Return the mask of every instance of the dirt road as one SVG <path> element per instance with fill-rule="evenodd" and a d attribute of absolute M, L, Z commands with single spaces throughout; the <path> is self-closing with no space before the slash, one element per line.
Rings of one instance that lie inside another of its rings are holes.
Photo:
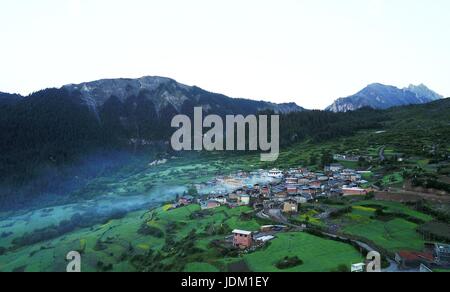
<path fill-rule="evenodd" d="M 375 198 L 379 200 L 393 201 L 398 202 L 416 202 L 421 200 L 425 200 L 437 203 L 450 203 L 450 196 L 441 195 L 433 194 L 418 192 L 402 190 L 395 190 L 391 191 L 375 191 Z"/>

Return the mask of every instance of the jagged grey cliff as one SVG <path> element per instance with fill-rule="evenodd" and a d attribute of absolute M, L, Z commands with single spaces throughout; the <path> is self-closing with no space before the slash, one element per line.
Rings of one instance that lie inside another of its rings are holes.
<path fill-rule="evenodd" d="M 370 107 L 376 109 L 387 109 L 392 107 L 409 105 L 414 104 L 425 104 L 442 98 L 442 96 L 431 90 L 422 84 L 417 86 L 411 85 L 406 88 L 400 89 L 396 87 L 376 83 L 368 86 L 354 95 L 336 100 L 333 104 L 329 106 L 326 110 L 336 112 L 342 112 L 353 111 L 365 107 Z"/>

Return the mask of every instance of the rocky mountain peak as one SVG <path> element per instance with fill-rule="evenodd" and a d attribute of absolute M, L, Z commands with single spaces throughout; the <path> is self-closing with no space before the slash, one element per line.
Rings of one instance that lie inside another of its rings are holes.
<path fill-rule="evenodd" d="M 356 110 L 365 107 L 370 107 L 376 109 L 386 109 L 397 106 L 402 106 L 414 104 L 422 104 L 441 99 L 442 97 L 422 84 L 417 86 L 411 85 L 406 88 L 400 89 L 394 86 L 385 85 L 378 83 L 374 83 L 369 85 L 354 95 L 347 97 L 338 99 L 325 110 L 336 112 L 344 112 Z"/>

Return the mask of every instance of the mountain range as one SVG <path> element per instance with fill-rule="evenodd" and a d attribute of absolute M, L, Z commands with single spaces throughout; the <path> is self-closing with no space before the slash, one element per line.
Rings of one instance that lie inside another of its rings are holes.
<path fill-rule="evenodd" d="M 107 79 L 91 82 L 79 84 L 71 84 L 62 87 L 70 92 L 80 92 L 83 100 L 92 110 L 97 111 L 106 104 L 113 98 L 125 105 L 131 99 L 144 99 L 152 103 L 157 114 L 169 108 L 179 113 L 183 113 L 188 106 L 202 106 L 206 112 L 212 112 L 222 114 L 228 114 L 245 113 L 250 114 L 258 111 L 270 109 L 278 113 L 285 113 L 304 110 L 294 103 L 278 104 L 267 102 L 233 98 L 220 94 L 212 93 L 195 86 L 189 86 L 179 83 L 173 79 L 162 77 L 144 77 L 136 79 Z"/>
<path fill-rule="evenodd" d="M 125 107 L 131 103 L 138 107 L 144 102 L 143 107 L 148 109 L 159 118 L 168 112 L 173 113 L 182 113 L 191 112 L 190 108 L 201 105 L 206 113 L 215 113 L 223 115 L 230 114 L 252 114 L 259 111 L 268 110 L 283 114 L 306 110 L 294 103 L 286 103 L 278 104 L 269 102 L 238 98 L 231 98 L 222 94 L 213 93 L 202 89 L 196 86 L 187 86 L 167 77 L 152 77 L 148 76 L 136 79 L 106 79 L 78 84 L 70 84 L 63 86 L 60 90 L 66 90 L 73 96 L 80 98 L 81 103 L 86 106 L 100 120 L 102 110 L 117 102 Z M 387 109 L 392 107 L 427 103 L 444 98 L 424 85 L 411 85 L 402 89 L 392 86 L 375 83 L 369 85 L 357 93 L 351 96 L 337 99 L 333 104 L 326 108 L 327 111 L 338 112 L 353 111 L 365 107 L 376 109 Z M 16 104 L 26 98 L 20 95 L 0 92 L 0 106 Z M 33 95 L 28 98 L 32 99 Z"/>
<path fill-rule="evenodd" d="M 283 114 L 305 110 L 294 103 L 280 104 L 229 97 L 207 91 L 195 86 L 187 86 L 168 78 L 158 77 L 145 77 L 137 79 L 110 79 L 78 84 L 72 84 L 57 88 L 41 90 L 26 97 L 14 94 L 0 93 L 0 178 L 15 175 L 14 181 L 20 181 L 25 174 L 32 173 L 31 169 L 40 168 L 44 165 L 63 165 L 84 154 L 99 150 L 131 149 L 133 151 L 148 145 L 159 145 L 168 140 L 173 132 L 170 121 L 177 113 L 192 116 L 194 107 L 202 106 L 205 114 L 232 115 L 243 115 L 256 114 L 261 111 L 269 110 Z"/>
<path fill-rule="evenodd" d="M 392 107 L 419 104 L 423 104 L 438 100 L 443 97 L 422 84 L 417 86 L 411 84 L 409 87 L 401 89 L 393 86 L 389 86 L 377 83 L 375 83 L 368 86 L 359 92 L 351 96 L 338 99 L 326 109 L 327 111 L 338 112 L 342 112 L 353 111 L 365 107 L 369 107 L 375 109 L 387 109 Z"/>
<path fill-rule="evenodd" d="M 192 115 L 194 107 L 202 107 L 205 114 L 216 114 L 221 116 L 242 114 L 243 115 L 255 114 L 261 111 L 269 110 L 282 114 L 293 112 L 304 111 L 304 109 L 294 103 L 277 104 L 268 102 L 237 98 L 231 98 L 227 96 L 210 92 L 195 86 L 189 86 L 179 83 L 172 79 L 163 77 L 143 77 L 136 79 L 106 79 L 79 84 L 72 84 L 66 85 L 59 89 L 48 89 L 37 92 L 26 97 L 15 94 L 0 93 L 0 108 L 4 120 L 3 127 L 10 127 L 15 124 L 22 124 L 29 120 L 31 128 L 40 126 L 39 120 L 44 118 L 37 113 L 43 113 L 50 117 L 61 117 L 71 128 L 80 131 L 80 135 L 87 135 L 86 130 L 76 127 L 82 123 L 77 117 L 84 117 L 83 123 L 88 123 L 91 134 L 95 132 L 108 133 L 106 138 L 116 145 L 120 143 L 130 143 L 131 140 L 146 143 L 157 140 L 164 140 L 171 130 L 170 123 L 174 115 L 179 114 Z M 61 116 L 65 109 L 67 116 Z M 50 129 L 57 125 L 49 125 Z M 78 120 L 69 120 L 70 117 Z"/>
<path fill-rule="evenodd" d="M 228 97 L 224 95 L 210 92 L 195 86 L 187 86 L 168 78 L 160 77 L 144 77 L 137 79 L 109 79 L 79 84 L 71 84 L 58 88 L 41 90 L 25 97 L 15 94 L 0 93 L 0 185 L 21 184 L 38 174 L 52 172 L 60 166 L 68 165 L 90 153 L 123 151 L 134 153 L 149 146 L 157 151 L 167 151 L 167 142 L 174 130 L 169 126 L 173 116 L 177 114 L 193 115 L 193 107 L 202 106 L 205 113 L 222 115 L 255 114 L 261 111 L 270 110 L 282 114 L 280 118 L 280 140 L 282 146 L 310 139 L 322 141 L 352 134 L 358 130 L 379 128 L 382 122 L 390 118 L 388 111 L 374 111 L 369 108 L 354 112 L 352 110 L 362 107 L 385 108 L 413 103 L 424 103 L 441 97 L 424 86 L 410 86 L 407 90 L 379 84 L 370 85 L 357 95 L 361 102 L 350 105 L 351 97 L 345 107 L 335 107 L 336 111 L 352 111 L 347 113 L 333 113 L 333 107 L 326 111 L 309 111 L 293 103 L 281 104 Z M 366 99 L 391 100 L 382 102 L 383 107 L 376 103 L 367 104 Z M 443 106 L 448 105 L 448 100 L 444 100 Z"/>

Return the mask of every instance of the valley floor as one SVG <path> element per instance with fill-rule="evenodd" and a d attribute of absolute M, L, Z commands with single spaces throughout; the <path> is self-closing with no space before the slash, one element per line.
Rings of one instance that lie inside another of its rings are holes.
<path fill-rule="evenodd" d="M 337 234 L 356 240 L 361 240 L 391 256 L 402 250 L 423 251 L 425 243 L 440 235 L 444 237 L 448 222 L 438 222 L 441 218 L 438 213 L 422 212 L 412 204 L 405 204 L 388 196 L 392 190 L 401 189 L 404 183 L 401 168 L 410 168 L 418 164 L 431 171 L 435 171 L 435 166 L 419 158 L 411 158 L 391 170 L 377 164 L 364 166 L 372 171 L 365 177 L 370 185 L 379 182 L 386 193 L 384 198 L 362 197 L 358 198 L 311 202 L 302 205 L 299 214 L 286 218 L 294 225 L 308 223 L 314 232 L 300 231 L 293 228 L 274 234 L 275 238 L 266 246 L 251 252 L 239 252 L 226 248 L 225 240 L 233 229 L 257 231 L 265 224 L 278 224 L 270 219 L 261 219 L 251 207 L 241 207 L 233 209 L 222 207 L 204 213 L 197 204 L 172 210 L 168 204 L 194 184 L 209 182 L 218 175 L 276 167 L 285 168 L 302 165 L 310 165 L 314 169 L 320 169 L 319 162 L 310 164 L 311 156 L 318 155 L 326 150 L 359 150 L 359 154 L 377 158 L 382 144 L 366 145 L 355 138 L 318 145 L 305 143 L 289 149 L 283 152 L 276 164 L 260 163 L 256 154 L 229 156 L 210 154 L 204 157 L 184 158 L 170 158 L 167 163 L 159 164 L 149 161 L 138 171 L 132 171 L 128 168 L 112 177 L 99 177 L 76 193 L 82 195 L 77 203 L 0 214 L 0 271 L 66 271 L 66 254 L 71 251 L 81 252 L 83 271 L 187 271 L 191 272 L 244 271 L 266 272 L 286 271 L 293 272 L 314 271 L 323 272 L 347 270 L 350 265 L 364 261 L 364 252 L 346 242 L 335 241 L 319 233 L 325 228 L 331 229 Z M 337 210 L 350 208 L 338 216 L 331 218 L 320 216 L 328 210 Z M 297 258 L 302 261 L 291 267 L 281 268 L 280 262 Z M 384 154 L 388 159 L 399 154 L 394 147 L 385 147 Z M 357 161 L 339 161 L 346 167 L 359 168 Z M 448 214 L 450 207 L 445 203 L 440 205 L 439 214 Z M 425 227 L 428 233 L 418 233 Z"/>

